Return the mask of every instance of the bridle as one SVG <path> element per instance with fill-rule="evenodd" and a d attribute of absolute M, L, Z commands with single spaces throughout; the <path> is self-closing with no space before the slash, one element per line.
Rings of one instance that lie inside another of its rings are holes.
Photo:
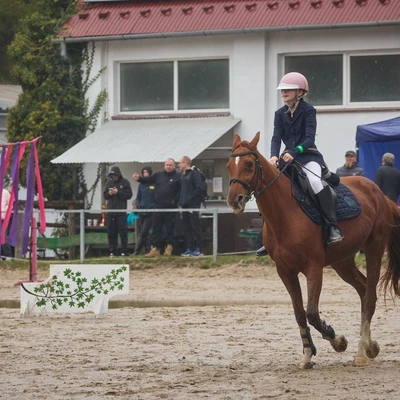
<path fill-rule="evenodd" d="M 262 188 L 260 188 L 263 178 L 263 174 L 262 167 L 259 160 L 259 156 L 258 152 L 251 149 L 247 144 L 242 142 L 241 146 L 247 147 L 250 151 L 238 153 L 232 153 L 229 157 L 236 157 L 248 155 L 252 155 L 256 158 L 255 166 L 256 170 L 250 183 L 248 184 L 242 180 L 238 178 L 232 178 L 229 183 L 230 185 L 233 183 L 239 183 L 249 192 L 245 197 L 245 201 L 247 202 L 252 198 L 260 196 L 262 192 L 274 184 L 280 176 L 287 168 L 288 164 L 285 165 L 279 172 L 267 185 Z M 253 188 L 255 184 L 255 188 Z"/>

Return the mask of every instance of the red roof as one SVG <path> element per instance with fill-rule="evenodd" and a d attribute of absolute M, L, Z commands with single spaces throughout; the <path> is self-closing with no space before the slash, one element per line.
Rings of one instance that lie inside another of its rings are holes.
<path fill-rule="evenodd" d="M 64 24 L 64 31 L 58 36 L 70 38 L 92 38 L 102 36 L 118 36 L 125 35 L 129 37 L 159 34 L 164 36 L 183 34 L 202 34 L 215 32 L 256 31 L 260 29 L 288 29 L 322 27 L 335 27 L 348 25 L 389 24 L 400 24 L 400 0 L 220 0 L 198 1 L 194 0 L 154 1 L 142 1 L 115 3 L 85 3 L 81 0 L 80 11 Z"/>

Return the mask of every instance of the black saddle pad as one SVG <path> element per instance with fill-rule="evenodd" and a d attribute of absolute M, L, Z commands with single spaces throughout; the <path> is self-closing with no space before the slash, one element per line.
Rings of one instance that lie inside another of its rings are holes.
<path fill-rule="evenodd" d="M 336 213 L 338 221 L 357 217 L 361 212 L 361 206 L 358 200 L 348 187 L 340 183 L 337 187 L 332 187 L 336 193 L 337 196 Z M 303 210 L 315 223 L 320 224 L 322 223 L 321 214 L 309 197 L 302 192 L 294 182 L 294 192 L 297 201 Z"/>

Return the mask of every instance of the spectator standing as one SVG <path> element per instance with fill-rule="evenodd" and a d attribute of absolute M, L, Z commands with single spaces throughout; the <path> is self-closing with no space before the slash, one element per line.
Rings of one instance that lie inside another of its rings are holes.
<path fill-rule="evenodd" d="M 176 208 L 178 203 L 181 185 L 180 181 L 181 177 L 175 168 L 175 162 L 171 157 L 164 162 L 164 171 L 157 172 L 150 176 L 146 177 L 141 177 L 136 173 L 133 174 L 133 179 L 141 183 L 155 184 L 155 188 L 154 201 L 156 209 L 171 209 Z M 166 245 L 164 255 L 168 256 L 172 255 L 174 234 L 175 217 L 175 213 L 171 212 L 153 212 L 153 225 L 152 246 L 151 251 L 144 256 L 151 257 L 160 256 L 164 241 Z M 164 239 L 165 232 L 165 241 Z"/>
<path fill-rule="evenodd" d="M 400 171 L 394 167 L 395 160 L 395 156 L 391 153 L 385 153 L 382 158 L 382 166 L 378 168 L 374 179 L 375 183 L 379 186 L 382 191 L 388 198 L 397 203 L 398 197 L 400 194 Z"/>
<path fill-rule="evenodd" d="M 106 188 L 104 191 L 104 197 L 108 203 L 108 209 L 113 210 L 118 210 L 127 209 L 127 200 L 131 199 L 133 195 L 131 185 L 129 181 L 123 177 L 119 167 L 115 166 L 110 169 L 107 181 Z M 118 247 L 118 234 L 121 239 L 121 248 L 120 255 L 123 256 L 127 255 L 128 247 L 128 231 L 126 219 L 126 212 L 111 212 L 113 211 L 107 213 L 106 219 L 109 247 L 109 255 L 112 256 L 117 255 Z"/>
<path fill-rule="evenodd" d="M 139 255 L 144 246 L 146 253 L 149 253 L 150 249 L 149 237 L 149 233 L 152 226 L 153 217 L 152 213 L 145 212 L 143 213 L 138 213 L 139 217 L 140 227 L 140 234 L 137 243 L 135 247 L 135 251 L 133 255 Z M 153 209 L 155 205 L 154 206 L 155 185 L 150 183 L 141 183 L 138 188 L 137 195 L 136 199 L 134 203 L 134 208 L 141 209 Z M 152 168 L 149 166 L 147 166 L 142 169 L 142 176 L 146 178 L 153 174 Z"/>
<path fill-rule="evenodd" d="M 356 152 L 352 151 L 353 150 L 348 150 L 345 154 L 345 164 L 341 167 L 340 167 L 336 170 L 336 174 L 340 177 L 353 176 L 365 176 L 365 172 L 364 171 L 359 165 L 357 161 L 357 157 Z"/>
<path fill-rule="evenodd" d="M 201 204 L 203 188 L 202 187 L 202 180 L 200 172 L 195 167 L 191 168 L 191 159 L 184 155 L 179 161 L 179 168 L 182 173 L 181 184 L 181 191 L 178 205 L 184 209 L 187 208 L 200 208 Z M 199 212 L 191 211 L 182 213 L 183 224 L 187 245 L 187 249 L 181 256 L 198 256 L 203 255 L 201 250 L 202 246 L 202 236 L 200 222 Z"/>

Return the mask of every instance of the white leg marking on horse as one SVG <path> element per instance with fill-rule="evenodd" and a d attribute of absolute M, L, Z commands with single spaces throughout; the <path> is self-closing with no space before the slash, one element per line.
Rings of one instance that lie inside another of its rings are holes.
<path fill-rule="evenodd" d="M 342 335 L 336 335 L 335 339 L 332 339 L 328 338 L 329 341 L 333 349 L 337 352 L 344 352 L 347 348 L 348 342 L 344 336 Z"/>
<path fill-rule="evenodd" d="M 299 368 L 302 369 L 307 370 L 305 369 L 310 369 L 313 367 L 313 363 L 311 361 L 313 355 L 312 352 L 311 348 L 307 348 L 303 347 L 303 357 L 299 365 Z M 302 336 L 306 336 L 306 329 L 304 329 L 300 327 L 300 334 L 301 332 L 303 346 L 308 344 L 309 345 L 310 343 L 308 339 L 308 338 Z"/>
<path fill-rule="evenodd" d="M 238 165 L 240 160 L 240 158 L 241 157 L 237 156 L 235 158 L 235 164 Z"/>
<path fill-rule="evenodd" d="M 361 336 L 360 341 L 358 346 L 358 350 L 354 361 L 354 365 L 357 366 L 364 366 L 368 365 L 367 349 L 369 348 L 370 344 L 370 324 L 366 320 L 361 328 Z"/>
<path fill-rule="evenodd" d="M 313 363 L 311 362 L 312 356 L 312 350 L 309 348 L 304 348 L 303 357 L 299 365 L 299 368 L 302 369 L 310 369 L 313 367 Z"/>

